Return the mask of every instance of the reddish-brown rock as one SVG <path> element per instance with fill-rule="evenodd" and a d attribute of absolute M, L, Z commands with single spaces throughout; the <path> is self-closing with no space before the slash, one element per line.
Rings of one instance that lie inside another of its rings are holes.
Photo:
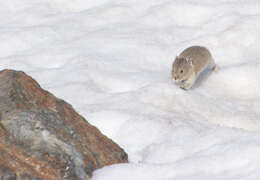
<path fill-rule="evenodd" d="M 72 108 L 72 106 L 62 100 L 57 98 L 50 93 L 42 89 L 36 81 L 22 72 L 10 70 L 0 71 L 0 168 L 0 179 L 44 179 L 48 180 L 65 179 L 89 179 L 93 171 L 106 165 L 110 165 L 116 163 L 123 163 L 127 162 L 127 154 L 116 144 L 112 140 L 101 134 L 99 130 L 90 124 Z"/>

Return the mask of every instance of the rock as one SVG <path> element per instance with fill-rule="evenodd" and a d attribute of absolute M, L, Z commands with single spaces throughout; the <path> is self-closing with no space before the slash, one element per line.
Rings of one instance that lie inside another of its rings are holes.
<path fill-rule="evenodd" d="M 36 180 L 40 179 L 53 180 L 61 179 L 78 180 L 85 180 L 90 178 L 93 171 L 104 166 L 116 163 L 126 163 L 128 158 L 126 153 L 116 144 L 112 140 L 101 134 L 97 128 L 91 125 L 73 109 L 71 105 L 62 100 L 57 98 L 47 91 L 41 89 L 37 82 L 23 72 L 10 70 L 0 71 L 0 179 L 9 179 L 7 180 L 17 179 L 21 180 L 25 179 Z"/>

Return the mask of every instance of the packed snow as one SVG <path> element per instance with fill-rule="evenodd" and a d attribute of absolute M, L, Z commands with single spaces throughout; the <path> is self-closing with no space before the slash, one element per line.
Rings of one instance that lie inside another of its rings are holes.
<path fill-rule="evenodd" d="M 68 102 L 92 124 L 99 128 L 102 132 L 121 146 L 129 154 L 129 163 L 108 166 L 96 171 L 93 176 L 93 180 L 209 180 L 259 180 L 260 176 L 260 38 L 260 0 L 202 0 L 198 1 L 194 0 L 102 0 L 96 1 L 80 0 L 13 0 L 0 2 L 0 61 L 1 69 L 9 68 L 24 71 L 36 79 L 42 87 Z M 181 51 L 192 45 L 200 45 L 208 47 L 219 67 L 218 73 L 205 71 L 191 90 L 185 91 L 176 86 L 171 79 L 171 68 L 173 60 Z"/>

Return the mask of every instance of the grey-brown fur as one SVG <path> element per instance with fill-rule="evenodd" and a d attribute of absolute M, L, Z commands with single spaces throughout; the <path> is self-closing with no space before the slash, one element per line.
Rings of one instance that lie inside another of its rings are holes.
<path fill-rule="evenodd" d="M 190 89 L 195 82 L 198 77 L 200 73 L 208 67 L 210 67 L 212 70 L 217 71 L 217 67 L 211 54 L 207 48 L 199 46 L 191 46 L 183 51 L 179 56 L 177 56 L 173 63 L 172 72 L 172 77 L 175 82 L 180 83 L 180 87 L 186 90 Z"/>

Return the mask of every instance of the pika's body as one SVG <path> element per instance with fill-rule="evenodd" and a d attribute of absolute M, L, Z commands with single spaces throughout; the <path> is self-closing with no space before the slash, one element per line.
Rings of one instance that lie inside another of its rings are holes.
<path fill-rule="evenodd" d="M 179 56 L 177 56 L 173 63 L 172 72 L 172 77 L 175 82 L 180 83 L 180 87 L 183 89 L 187 90 L 191 88 L 202 71 L 204 71 L 209 66 L 212 70 L 217 71 L 217 67 L 211 54 L 207 48 L 199 46 L 191 46 L 183 51 Z"/>

